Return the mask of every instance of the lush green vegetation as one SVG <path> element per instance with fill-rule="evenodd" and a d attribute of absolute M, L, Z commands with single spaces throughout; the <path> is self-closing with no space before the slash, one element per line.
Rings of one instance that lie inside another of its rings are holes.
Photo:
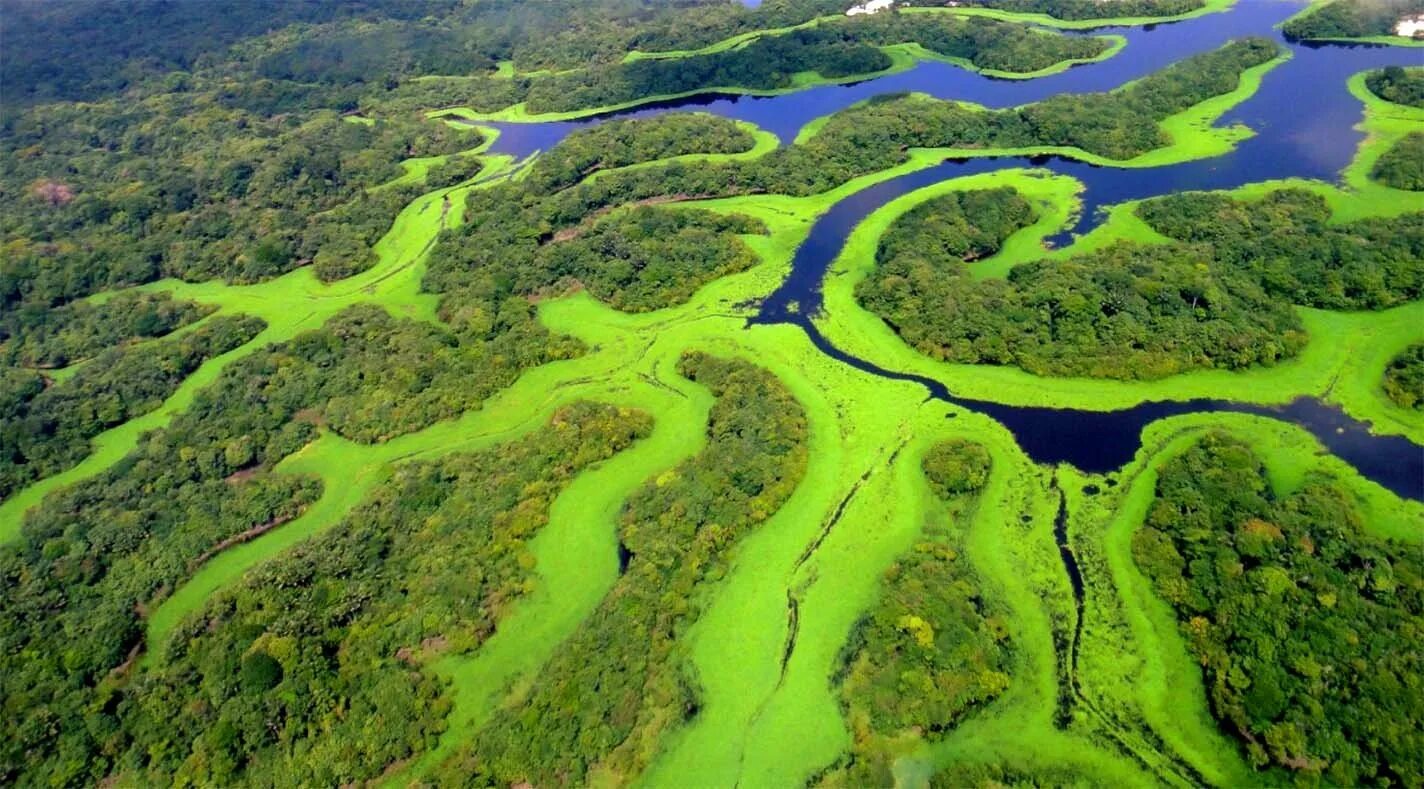
<path fill-rule="evenodd" d="M 210 313 L 213 308 L 186 301 L 177 301 L 161 295 L 128 293 L 118 295 L 99 304 L 86 301 L 73 302 L 53 309 L 42 303 L 19 305 L 0 314 L 0 356 L 6 363 L 24 367 L 51 369 L 66 367 L 72 363 L 89 359 L 103 350 L 135 341 L 163 336 Z"/>
<path fill-rule="evenodd" d="M 1411 408 L 1417 410 L 1424 410 L 1424 343 L 1410 346 L 1392 359 L 1386 369 L 1383 387 L 1389 399 L 1403 408 Z"/>
<path fill-rule="evenodd" d="M 1204 7 L 1204 0 L 1114 0 L 1109 7 L 1098 0 L 980 0 L 974 5 L 1018 13 L 1041 14 L 1063 20 L 1092 20 L 1107 17 L 1171 17 L 1190 13 Z M 942 5 L 929 0 L 917 0 L 917 5 Z"/>
<path fill-rule="evenodd" d="M 419 184 L 371 191 L 371 187 L 402 175 L 402 160 L 475 147 L 482 139 L 472 130 L 406 120 L 365 124 L 348 122 L 330 110 L 267 116 L 227 103 L 221 90 L 198 90 L 158 95 L 138 102 L 111 99 L 97 104 L 50 104 L 15 117 L 0 142 L 7 164 L 0 176 L 7 207 L 0 225 L 8 253 L 0 264 L 0 302 L 7 311 L 25 303 L 48 306 L 110 288 L 171 276 L 195 281 L 218 278 L 239 283 L 263 280 L 311 262 L 324 279 L 340 278 L 368 267 L 376 260 L 370 248 L 389 228 L 397 213 L 423 188 Z"/>
<path fill-rule="evenodd" d="M 574 185 L 598 171 L 692 154 L 725 154 L 747 152 L 755 146 L 756 140 L 752 134 L 734 121 L 709 114 L 693 113 L 671 113 L 641 120 L 615 120 L 575 131 L 548 152 L 536 159 L 525 180 L 536 193 L 549 194 Z"/>
<path fill-rule="evenodd" d="M 1417 682 L 1421 656 L 1412 644 L 1424 622 L 1424 582 L 1417 548 L 1370 535 L 1350 494 L 1328 477 L 1308 477 L 1300 488 L 1282 496 L 1270 487 L 1260 461 L 1245 444 L 1225 436 L 1211 435 L 1159 471 L 1156 497 L 1143 528 L 1133 538 L 1133 554 L 1159 594 L 1173 606 L 1188 647 L 1201 664 L 1213 713 L 1242 745 L 1253 767 L 1291 772 L 1333 784 L 1416 782 L 1424 772 L 1418 715 L 1424 703 Z"/>
<path fill-rule="evenodd" d="M 633 493 L 620 516 L 619 540 L 626 557 L 623 573 L 601 605 L 559 649 L 528 691 L 501 711 L 444 770 L 445 779 L 484 782 L 585 783 L 590 770 L 625 776 L 636 775 L 647 764 L 649 752 L 664 731 L 697 715 L 697 687 L 677 654 L 678 638 L 697 617 L 700 594 L 726 571 L 728 555 L 740 541 L 779 508 L 799 482 L 807 462 L 805 413 L 772 374 L 745 362 L 695 354 L 681 360 L 680 372 L 710 389 L 717 400 L 709 416 L 707 449 Z"/>
<path fill-rule="evenodd" d="M 1416 212 L 1389 219 L 1367 219 L 1345 224 L 1331 223 L 1331 208 L 1324 198 L 1306 190 L 1280 189 L 1255 200 L 1236 199 L 1223 194 L 1191 193 L 1145 201 L 1137 212 L 1154 230 L 1182 242 L 1211 244 L 1213 261 L 1253 278 L 1270 296 L 1301 305 L 1333 309 L 1381 309 L 1417 299 L 1424 291 L 1424 216 Z"/>
<path fill-rule="evenodd" d="M 978 578 L 960 552 L 962 523 L 989 475 L 992 462 L 987 448 L 971 441 L 958 439 L 934 445 L 924 458 L 923 469 L 930 486 L 948 506 L 935 509 L 920 541 L 884 573 L 882 596 L 873 611 L 856 624 L 844 648 L 844 666 L 834 679 L 854 735 L 854 756 L 841 779 L 853 786 L 892 784 L 893 740 L 915 735 L 934 738 L 953 728 L 967 715 L 998 697 L 1009 685 L 1008 669 L 1009 633 L 1001 615 L 986 600 Z"/>
<path fill-rule="evenodd" d="M 598 122 L 524 162 L 484 150 L 497 133 L 442 105 L 450 94 L 514 105 L 542 85 L 548 102 L 644 101 L 663 83 L 813 85 L 818 77 L 931 57 L 1026 76 L 1115 52 L 1118 41 L 1043 32 L 1032 25 L 1088 28 L 1109 14 L 1186 17 L 1224 8 L 1231 0 L 991 0 L 982 8 L 920 8 L 848 20 L 842 2 L 489 2 L 238 8 L 205 38 L 187 8 L 140 3 L 125 18 L 87 2 L 51 9 L 0 0 L 9 42 L 0 65 L 30 81 L 6 101 L 0 132 L 0 526 L 0 707 L 6 716 L 0 784 L 338 784 L 789 785 L 1238 785 L 1293 780 L 1418 783 L 1416 721 L 1378 699 L 1415 706 L 1408 641 L 1381 641 L 1418 625 L 1417 547 L 1424 509 L 1360 477 L 1291 424 L 1236 414 L 1197 414 L 1149 424 L 1137 459 L 1107 475 L 1033 463 L 1003 424 L 901 382 L 830 361 L 798 327 L 746 322 L 824 210 L 883 180 L 957 156 L 1048 153 L 1137 168 L 1217 154 L 1250 131 L 1213 125 L 1282 59 L 1269 40 L 1238 40 L 1114 90 L 995 110 L 913 95 L 882 96 L 812 123 L 788 146 L 753 125 L 695 112 Z M 826 280 L 821 327 L 850 314 L 875 342 L 843 347 L 995 402 L 1103 409 L 1207 394 L 1258 404 L 1329 395 L 1391 432 L 1423 436 L 1416 410 L 1387 397 L 1418 388 L 1420 197 L 1367 178 L 1415 125 L 1405 72 L 1356 75 L 1369 138 L 1339 187 L 1295 181 L 1113 207 L 1101 228 L 1057 251 L 1041 242 L 1075 216 L 1077 181 L 1033 170 L 991 171 L 902 196 L 859 227 Z M 1223 613 L 1204 653 L 1133 562 L 1132 536 L 1145 521 L 1185 558 L 1164 595 Z M 1245 538 L 1211 542 L 1192 507 L 1233 502 L 1317 550 L 1287 561 Z M 1264 461 L 1223 497 L 1192 448 L 1204 429 L 1225 426 Z M 1262 556 L 1309 584 L 1340 585 L 1335 610 L 1290 592 Z M 1000 354 L 1003 366 L 943 364 L 899 341 L 915 331 L 926 354 Z M 1267 661 L 1280 709 L 1255 703 Z M 854 307 L 857 285 L 896 326 Z M 1226 548 L 1238 552 L 1247 580 L 1231 576 Z M 1372 627 L 1359 644 L 1341 627 Z"/>
<path fill-rule="evenodd" d="M 461 85 L 462 95 L 446 95 L 443 103 L 467 105 L 481 112 L 494 112 L 519 103 L 532 113 L 557 113 L 620 105 L 657 96 L 678 95 L 714 89 L 770 91 L 793 87 L 798 74 L 812 72 L 827 80 L 883 72 L 895 63 L 882 47 L 915 43 L 934 55 L 961 60 L 981 69 L 1018 73 L 1036 72 L 1066 61 L 1093 59 L 1112 45 L 1106 39 L 1075 37 L 1041 31 L 1019 24 L 974 17 L 916 14 L 882 14 L 858 17 L 838 17 L 816 25 L 755 38 L 744 46 L 670 58 L 645 58 L 570 71 L 511 77 L 493 76 Z M 438 103 L 438 83 L 412 85 L 425 103 Z"/>
<path fill-rule="evenodd" d="M 1378 158 L 1371 172 L 1371 176 L 1387 186 L 1410 191 L 1424 191 L 1424 132 L 1413 132 L 1403 137 Z"/>
<path fill-rule="evenodd" d="M 952 193 L 908 211 L 881 238 L 873 274 L 856 286 L 856 298 L 916 349 L 934 358 L 956 362 L 1018 366 L 1034 374 L 1153 379 L 1196 367 L 1238 368 L 1279 362 L 1298 353 L 1308 338 L 1291 304 L 1334 309 L 1382 309 L 1417 299 L 1424 290 L 1424 217 L 1418 214 L 1332 225 L 1328 203 L 1310 191 L 1278 190 L 1253 201 L 1200 192 L 1147 200 L 1136 211 L 1147 225 L 1178 244 L 1116 244 L 1081 256 L 1017 264 L 1004 279 L 972 277 L 970 260 L 996 252 L 1010 234 L 1034 220 L 1027 203 L 1008 188 L 989 191 Z"/>
<path fill-rule="evenodd" d="M 58 383 L 47 383 L 40 374 L 9 368 L 0 383 L 0 397 L 6 417 L 0 432 L 0 500 L 24 484 L 60 471 L 80 461 L 89 451 L 89 438 L 156 408 L 204 361 L 233 349 L 253 338 L 263 328 L 262 320 L 240 316 L 219 316 L 176 339 L 103 351 L 74 375 Z"/>
<path fill-rule="evenodd" d="M 389 764 L 427 748 L 449 709 L 437 676 L 418 668 L 440 656 L 476 650 L 530 585 L 532 564 L 526 543 L 546 524 L 552 500 L 579 471 L 620 451 L 649 430 L 647 415 L 584 402 L 559 411 L 545 428 L 517 441 L 481 452 L 404 465 L 338 527 L 249 576 L 241 585 L 217 597 L 173 635 L 158 670 L 136 685 L 120 710 L 126 743 L 114 768 L 151 780 L 339 783 L 375 777 Z M 207 704 L 176 717 L 170 713 L 174 698 L 206 698 Z"/>
<path fill-rule="evenodd" d="M 1371 92 L 1383 99 L 1395 103 L 1418 108 L 1424 108 L 1424 67 L 1407 69 L 1398 67 L 1389 67 L 1370 73 L 1366 76 L 1366 85 Z"/>
<path fill-rule="evenodd" d="M 1424 0 L 1331 0 L 1303 12 L 1285 23 L 1282 29 L 1286 36 L 1295 39 L 1314 40 L 1347 39 L 1393 36 L 1395 24 L 1402 18 L 1424 12 Z"/>

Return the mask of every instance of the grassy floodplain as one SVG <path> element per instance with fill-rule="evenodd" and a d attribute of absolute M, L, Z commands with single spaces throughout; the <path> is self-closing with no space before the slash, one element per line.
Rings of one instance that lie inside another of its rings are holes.
<path fill-rule="evenodd" d="M 685 204 L 699 209 L 753 215 L 771 232 L 743 238 L 762 260 L 757 267 L 709 283 L 684 305 L 633 316 L 614 311 L 583 292 L 541 302 L 539 316 L 548 329 L 583 340 L 590 353 L 532 369 L 476 410 L 378 445 L 361 445 L 328 433 L 279 464 L 277 472 L 319 476 L 324 494 L 298 518 L 208 560 L 146 620 L 147 663 L 164 660 L 164 645 L 179 623 L 256 565 L 337 524 L 401 463 L 497 446 L 537 429 L 561 406 L 584 399 L 641 409 L 655 419 L 654 433 L 629 449 L 580 473 L 555 499 L 547 525 L 532 542 L 536 581 L 479 651 L 429 663 L 448 684 L 450 724 L 434 748 L 382 778 L 397 787 L 424 776 L 523 689 L 617 580 L 617 513 L 631 492 L 702 448 L 711 394 L 676 373 L 676 360 L 689 349 L 745 359 L 776 374 L 807 412 L 811 462 L 790 501 L 739 545 L 730 569 L 697 601 L 701 613 L 683 638 L 680 657 L 696 681 L 699 714 L 660 742 L 641 786 L 698 782 L 755 786 L 802 784 L 845 762 L 852 738 L 830 681 L 854 624 L 877 600 L 881 576 L 938 515 L 920 468 L 927 449 L 945 438 L 967 438 L 989 449 L 994 469 L 977 505 L 956 533 L 990 597 L 1005 608 L 1014 651 L 1008 691 L 943 737 L 899 742 L 897 782 L 920 787 L 949 763 L 1012 765 L 1027 771 L 1067 767 L 1095 784 L 1250 783 L 1254 777 L 1209 715 L 1200 678 L 1167 610 L 1132 563 L 1129 540 L 1151 502 L 1156 470 L 1211 428 L 1226 428 L 1264 454 L 1276 489 L 1290 491 L 1313 468 L 1342 475 L 1380 532 L 1418 542 L 1424 534 L 1424 505 L 1402 501 L 1327 455 L 1301 430 L 1269 419 L 1221 414 L 1176 417 L 1148 426 L 1136 458 L 1123 470 L 1100 476 L 1034 464 L 1004 427 L 988 417 L 926 398 L 918 385 L 874 377 L 828 359 L 795 326 L 746 326 L 750 303 L 778 286 L 816 218 L 837 202 L 877 182 L 936 164 L 951 151 L 919 150 L 904 164 L 807 198 L 755 195 Z M 1015 370 L 937 364 L 910 351 L 885 325 L 854 304 L 853 287 L 873 263 L 876 240 L 895 218 L 926 200 L 953 190 L 1013 185 L 1039 209 L 1039 220 L 1011 237 L 998 255 L 975 264 L 975 276 L 997 278 L 1022 259 L 1079 253 L 1120 239 L 1161 240 L 1122 204 L 1102 227 L 1065 249 L 1046 251 L 1041 242 L 1077 214 L 1077 181 L 1032 170 L 1008 170 L 948 181 L 898 198 L 872 214 L 856 229 L 826 280 L 822 330 L 838 345 L 884 366 L 938 377 L 960 394 L 1013 403 L 1108 409 L 1152 399 L 1221 396 L 1254 402 L 1282 402 L 1300 394 L 1326 395 L 1385 430 L 1424 437 L 1422 420 L 1388 412 L 1371 372 L 1404 343 L 1424 337 L 1424 303 L 1373 314 L 1301 311 L 1311 334 L 1335 338 L 1278 367 L 1234 373 L 1204 371 L 1148 383 L 1038 378 Z M 518 177 L 522 165 L 480 149 L 480 178 L 421 196 L 403 211 L 377 249 L 379 265 L 347 280 L 324 285 L 306 268 L 257 286 L 161 281 L 141 288 L 264 318 L 269 327 L 251 342 L 206 364 L 154 413 L 102 434 L 84 464 L 28 488 L 0 506 L 0 541 L 16 537 L 24 510 L 58 487 L 100 473 L 134 447 L 143 431 L 161 426 L 236 357 L 318 326 L 353 303 L 376 302 L 396 316 L 434 321 L 436 297 L 419 290 L 426 254 L 442 229 L 463 222 L 463 195 L 502 177 Z M 1115 166 L 1148 167 L 1218 154 L 1250 132 L 1211 126 L 1228 109 L 1251 94 L 1276 61 L 1252 70 L 1236 91 L 1166 120 L 1173 145 Z M 1351 192 L 1311 183 L 1337 209 L 1336 220 L 1419 205 L 1364 178 L 1372 158 L 1410 119 L 1365 97 L 1369 138 L 1346 178 Z M 1053 533 L 1060 505 L 1087 582 L 1081 624 Z M 756 147 L 740 154 L 678 156 L 689 161 L 758 157 L 775 147 L 774 137 L 758 129 Z M 1064 154 L 1094 162 L 1080 150 L 974 151 L 976 155 Z M 1064 688 L 1077 683 L 1079 700 L 1062 721 Z M 615 784 L 620 776 L 594 771 L 593 784 Z M 425 165 L 412 163 L 403 179 L 423 177 Z M 1239 189 L 1242 196 L 1261 195 L 1274 184 Z M 1229 7 L 1229 0 L 1212 0 L 1199 14 Z M 1065 656 L 1064 645 L 1076 646 L 1077 671 Z"/>

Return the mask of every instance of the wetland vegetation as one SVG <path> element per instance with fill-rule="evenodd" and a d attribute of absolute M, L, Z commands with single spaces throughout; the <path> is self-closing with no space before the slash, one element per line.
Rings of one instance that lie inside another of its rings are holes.
<path fill-rule="evenodd" d="M 690 775 L 712 786 L 1413 785 L 1424 780 L 1416 640 L 1424 621 L 1424 493 L 1329 451 L 1380 452 L 1407 477 L 1424 456 L 1424 203 L 1418 70 L 1398 50 L 1292 46 L 1289 40 L 1373 37 L 1384 15 L 1341 0 L 1308 9 L 1243 0 L 996 0 L 850 16 L 833 0 L 649 2 L 245 4 L 205 27 L 184 3 L 36 5 L 0 0 L 7 31 L 0 143 L 0 656 L 0 784 L 685 785 Z M 1271 98 L 1304 85 L 1348 101 L 1360 130 L 1321 128 L 1315 143 L 1349 161 L 1338 180 L 1204 181 L 1254 134 L 1283 146 L 1299 128 Z M 1092 439 L 1129 447 L 1115 468 L 1036 460 L 1041 433 L 1125 412 L 1156 414 Z M 974 104 L 936 87 L 947 70 L 988 88 L 1051 84 L 1031 100 Z M 1128 171 L 1161 176 L 1157 191 L 1111 201 L 1094 192 Z M 823 116 L 781 140 L 755 114 L 776 107 Z M 668 100 L 725 88 L 778 95 L 764 100 Z M 59 40 L 94 48 L 93 58 L 55 57 Z M 893 72 L 912 89 L 860 93 Z"/>

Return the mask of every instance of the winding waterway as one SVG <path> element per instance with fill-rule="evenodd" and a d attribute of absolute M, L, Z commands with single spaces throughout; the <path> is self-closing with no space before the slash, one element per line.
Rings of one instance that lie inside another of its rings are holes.
<path fill-rule="evenodd" d="M 1302 398 L 1280 407 L 1211 399 L 1147 402 L 1132 408 L 1106 412 L 1015 406 L 955 397 L 941 381 L 885 369 L 839 350 L 821 336 L 810 319 L 821 307 L 821 282 L 855 226 L 873 211 L 901 195 L 955 177 L 1012 167 L 1037 167 L 1077 179 L 1084 185 L 1080 218 L 1050 241 L 1063 244 L 1099 223 L 1103 206 L 1186 190 L 1227 189 L 1259 181 L 1295 177 L 1335 181 L 1361 142 L 1362 105 L 1347 89 L 1347 80 L 1357 72 L 1387 65 L 1418 65 L 1424 62 L 1421 50 L 1368 45 L 1302 45 L 1285 42 L 1274 27 L 1300 9 L 1300 4 L 1281 0 L 1243 0 L 1232 10 L 1175 23 L 1135 28 L 1098 28 L 1128 38 L 1127 47 L 1113 58 L 1034 80 L 998 80 L 944 63 L 925 62 L 905 71 L 853 84 L 822 86 L 772 97 L 706 95 L 576 121 L 539 123 L 495 123 L 502 133 L 492 150 L 522 157 L 550 147 L 575 129 L 614 117 L 641 117 L 674 110 L 698 109 L 757 124 L 787 143 L 808 122 L 878 94 L 913 91 L 995 107 L 1016 106 L 1057 94 L 1108 90 L 1237 37 L 1252 35 L 1271 37 L 1290 49 L 1292 58 L 1268 72 L 1258 93 L 1223 116 L 1220 125 L 1245 124 L 1256 133 L 1225 156 L 1154 168 L 1121 168 L 1091 165 L 1056 157 L 990 157 L 955 159 L 870 186 L 840 201 L 818 219 L 795 255 L 790 276 L 764 302 L 752 323 L 790 323 L 802 327 L 819 350 L 853 367 L 882 377 L 919 382 L 933 397 L 989 415 L 1007 426 L 1031 458 L 1044 463 L 1067 462 L 1087 472 L 1106 472 L 1120 467 L 1134 456 L 1145 424 L 1170 416 L 1195 412 L 1241 412 L 1286 420 L 1306 428 L 1331 451 L 1370 478 L 1402 496 L 1424 500 L 1424 449 L 1401 437 L 1372 435 L 1365 425 L 1314 398 Z"/>

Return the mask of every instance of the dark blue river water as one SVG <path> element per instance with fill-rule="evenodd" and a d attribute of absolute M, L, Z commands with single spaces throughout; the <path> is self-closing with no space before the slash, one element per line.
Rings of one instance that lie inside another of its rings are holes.
<path fill-rule="evenodd" d="M 911 90 L 992 107 L 1016 106 L 1057 94 L 1110 90 L 1190 55 L 1217 48 L 1229 39 L 1253 34 L 1273 38 L 1291 50 L 1292 59 L 1270 71 L 1257 94 L 1225 115 L 1220 125 L 1246 124 L 1256 135 L 1218 158 L 1148 169 L 1101 167 L 1059 158 L 1006 157 L 955 159 L 866 188 L 840 201 L 817 221 L 796 254 L 789 277 L 763 304 L 753 323 L 793 323 L 804 328 L 817 348 L 841 361 L 879 376 L 918 381 L 935 397 L 987 414 L 1008 426 L 1030 457 L 1045 463 L 1068 462 L 1089 472 L 1107 472 L 1129 461 L 1139 446 L 1142 427 L 1152 421 L 1177 414 L 1207 411 L 1244 412 L 1288 420 L 1309 430 L 1331 451 L 1389 489 L 1414 499 L 1424 499 L 1424 449 L 1402 438 L 1376 436 L 1337 409 L 1307 397 L 1280 408 L 1218 400 L 1164 401 L 1111 412 L 1019 407 L 954 397 L 940 381 L 885 370 L 834 348 L 809 320 L 821 308 L 820 282 L 851 231 L 866 215 L 900 195 L 950 178 L 1011 167 L 1038 166 L 1083 182 L 1081 218 L 1052 240 L 1062 245 L 1100 220 L 1099 208 L 1120 202 L 1187 190 L 1227 188 L 1289 176 L 1335 181 L 1360 143 L 1361 103 L 1347 91 L 1346 82 L 1354 73 L 1385 65 L 1424 65 L 1424 50 L 1367 45 L 1296 45 L 1285 42 L 1274 27 L 1300 9 L 1300 4 L 1278 0 L 1241 0 L 1233 10 L 1176 23 L 1134 28 L 1102 28 L 1085 34 L 1109 32 L 1125 36 L 1129 43 L 1116 57 L 1035 80 L 1005 80 L 986 77 L 948 64 L 926 62 L 904 72 L 853 84 L 823 86 L 773 97 L 705 95 L 577 121 L 530 124 L 496 123 L 502 133 L 493 150 L 523 156 L 551 147 L 574 129 L 615 117 L 640 117 L 669 111 L 697 109 L 754 123 L 788 143 L 807 122 L 875 95 Z"/>

